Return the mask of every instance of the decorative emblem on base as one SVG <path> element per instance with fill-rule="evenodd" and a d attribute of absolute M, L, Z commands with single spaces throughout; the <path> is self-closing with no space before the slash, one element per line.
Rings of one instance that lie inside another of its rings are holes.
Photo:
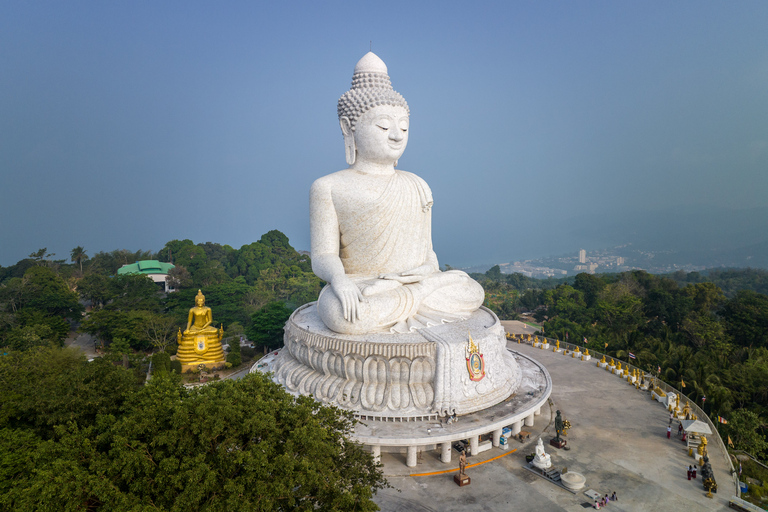
<path fill-rule="evenodd" d="M 466 351 L 466 362 L 470 380 L 477 382 L 481 380 L 485 377 L 485 363 L 482 352 L 480 353 L 479 347 L 473 340 L 470 333 L 468 333 L 468 341 Z"/>

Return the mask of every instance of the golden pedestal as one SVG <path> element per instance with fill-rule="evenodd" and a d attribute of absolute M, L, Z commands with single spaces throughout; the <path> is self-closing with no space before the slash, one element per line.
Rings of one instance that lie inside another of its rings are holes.
<path fill-rule="evenodd" d="M 206 366 L 207 370 L 216 370 L 224 368 L 226 363 L 226 358 L 221 344 L 222 332 L 218 330 L 214 332 L 209 331 L 196 333 L 187 331 L 181 335 L 177 352 L 177 359 L 182 365 L 182 373 L 190 369 L 196 369 L 202 364 Z"/>

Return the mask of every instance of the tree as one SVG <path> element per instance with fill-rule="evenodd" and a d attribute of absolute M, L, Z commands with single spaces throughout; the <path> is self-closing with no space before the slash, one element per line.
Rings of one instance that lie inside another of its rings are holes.
<path fill-rule="evenodd" d="M 757 457 L 762 458 L 766 450 L 768 450 L 768 442 L 761 431 L 764 425 L 759 416 L 754 412 L 742 409 L 733 412 L 728 425 L 728 430 L 736 448 L 741 449 Z"/>
<path fill-rule="evenodd" d="M 226 358 L 227 362 L 231 363 L 233 367 L 239 366 L 242 362 L 241 348 L 239 336 L 235 336 L 230 339 L 229 344 L 229 353 Z"/>
<path fill-rule="evenodd" d="M 605 286 L 605 282 L 598 277 L 591 274 L 583 273 L 579 273 L 575 278 L 573 286 L 576 290 L 581 291 L 583 294 L 586 305 L 591 308 L 596 304 L 600 292 Z"/>
<path fill-rule="evenodd" d="M 729 333 L 738 345 L 747 346 L 768 346 L 768 296 L 748 290 L 742 290 L 731 300 L 725 303 L 722 312 Z"/>
<path fill-rule="evenodd" d="M 249 339 L 255 343 L 258 347 L 278 347 L 282 346 L 283 338 L 283 330 L 286 323 L 292 312 L 291 308 L 287 308 L 283 302 L 272 302 L 263 307 L 252 315 L 252 324 L 246 331 Z"/>
<path fill-rule="evenodd" d="M 3 506 L 11 510 L 87 510 L 95 512 L 113 510 L 257 511 L 306 510 L 377 510 L 371 496 L 387 483 L 373 457 L 348 438 L 353 426 L 352 414 L 320 404 L 309 397 L 293 397 L 261 374 L 250 374 L 241 380 L 228 380 L 193 390 L 182 387 L 176 374 L 158 374 L 139 392 L 130 396 L 122 414 L 101 415 L 95 423 L 72 423 L 56 427 L 56 440 L 44 444 L 22 430 L 0 430 L 0 448 L 4 448 L 0 472 Z"/>
<path fill-rule="evenodd" d="M 88 363 L 80 351 L 68 348 L 42 348 L 23 352 L 12 351 L 0 358 L 0 402 L 0 430 L 11 428 L 21 428 L 29 430 L 44 439 L 55 438 L 55 426 L 73 422 L 83 425 L 92 425 L 99 415 L 118 415 L 125 401 L 139 388 L 135 375 L 100 358 Z"/>
<path fill-rule="evenodd" d="M 177 290 L 185 289 L 191 287 L 193 282 L 192 277 L 187 268 L 182 265 L 178 264 L 169 270 L 167 279 L 169 287 Z"/>
<path fill-rule="evenodd" d="M 145 318 L 143 329 L 146 337 L 151 343 L 155 347 L 161 350 L 161 352 L 165 352 L 166 347 L 175 341 L 178 330 L 178 326 L 175 324 L 174 319 L 160 314 L 149 313 Z"/>
<path fill-rule="evenodd" d="M 82 276 L 82 263 L 89 258 L 86 254 L 85 249 L 81 246 L 76 246 L 70 253 L 71 257 L 71 261 L 78 263 L 80 267 L 80 272 Z"/>

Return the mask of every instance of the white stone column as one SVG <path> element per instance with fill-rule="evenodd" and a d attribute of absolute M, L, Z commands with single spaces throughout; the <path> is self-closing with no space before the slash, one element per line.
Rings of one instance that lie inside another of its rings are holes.
<path fill-rule="evenodd" d="M 520 433 L 522 426 L 522 420 L 516 422 L 511 425 L 511 433 L 512 435 L 516 435 Z"/>
<path fill-rule="evenodd" d="M 500 440 L 502 432 L 502 429 L 498 429 L 493 431 L 493 438 L 492 443 L 493 447 L 499 447 L 500 445 Z"/>
<path fill-rule="evenodd" d="M 380 462 L 380 459 L 381 449 L 380 445 L 372 445 L 371 448 L 371 452 L 373 456 L 375 462 Z"/>
<path fill-rule="evenodd" d="M 529 416 L 525 418 L 524 423 L 525 426 L 533 426 L 534 424 L 534 414 L 530 414 Z"/>
<path fill-rule="evenodd" d="M 441 444 L 441 462 L 446 463 L 450 463 L 451 459 L 452 442 L 445 442 Z"/>
<path fill-rule="evenodd" d="M 535 416 L 541 415 L 542 407 L 540 407 L 534 411 L 534 415 L 537 415 Z"/>
<path fill-rule="evenodd" d="M 478 454 L 479 436 L 474 436 L 469 438 L 470 444 L 470 452 L 473 456 Z"/>
<path fill-rule="evenodd" d="M 415 467 L 417 464 L 417 446 L 413 445 L 407 446 L 407 452 L 406 465 L 409 467 Z"/>

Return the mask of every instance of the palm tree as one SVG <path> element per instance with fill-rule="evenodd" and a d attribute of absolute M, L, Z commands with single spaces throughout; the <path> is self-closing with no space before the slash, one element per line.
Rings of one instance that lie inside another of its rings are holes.
<path fill-rule="evenodd" d="M 85 250 L 82 246 L 78 246 L 71 250 L 71 261 L 79 263 L 80 267 L 81 274 L 82 276 L 82 263 L 89 258 L 86 254 Z"/>

